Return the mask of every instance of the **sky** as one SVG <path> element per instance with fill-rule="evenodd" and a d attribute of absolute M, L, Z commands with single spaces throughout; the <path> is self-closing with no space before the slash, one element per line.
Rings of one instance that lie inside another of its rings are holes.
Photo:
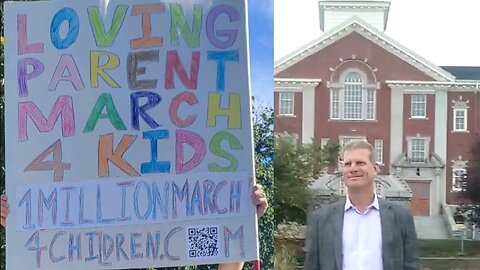
<path fill-rule="evenodd" d="M 273 66 L 274 60 L 273 55 L 274 51 L 273 36 L 273 0 L 248 0 L 249 39 L 250 51 L 251 82 L 252 94 L 260 104 L 267 106 L 273 106 Z"/>
<path fill-rule="evenodd" d="M 474 0 L 458 0 L 454 1 L 438 0 L 391 0 L 390 10 L 387 25 L 386 35 L 438 66 L 480 66 L 480 1 Z M 274 60 L 278 60 L 320 36 L 318 0 L 276 0 L 274 8 Z"/>

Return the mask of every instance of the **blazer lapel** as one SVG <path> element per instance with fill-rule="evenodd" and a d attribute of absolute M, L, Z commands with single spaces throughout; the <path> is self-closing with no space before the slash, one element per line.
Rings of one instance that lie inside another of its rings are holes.
<path fill-rule="evenodd" d="M 382 249 L 383 269 L 390 269 L 389 265 L 393 255 L 390 251 L 391 251 L 388 247 L 391 242 L 393 241 L 393 237 L 392 233 L 393 231 L 395 218 L 395 214 L 391 207 L 391 203 L 385 200 L 379 199 L 380 217 L 381 221 L 382 239 Z"/>
<path fill-rule="evenodd" d="M 334 248 L 334 252 L 336 264 L 340 270 L 342 269 L 343 263 L 342 244 L 343 246 L 342 239 L 344 215 L 345 198 L 340 201 L 335 205 L 333 213 L 334 225 L 333 232 Z"/>

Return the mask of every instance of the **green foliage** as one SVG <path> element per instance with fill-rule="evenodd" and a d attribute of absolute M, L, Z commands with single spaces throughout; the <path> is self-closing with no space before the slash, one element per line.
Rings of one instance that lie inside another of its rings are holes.
<path fill-rule="evenodd" d="M 468 163 L 467 176 L 467 189 L 466 194 L 471 201 L 475 203 L 480 203 L 480 136 L 477 137 L 472 147 L 471 154 L 471 158 Z"/>
<path fill-rule="evenodd" d="M 330 142 L 322 148 L 318 142 L 305 145 L 300 145 L 294 144 L 288 139 L 280 137 L 276 139 L 274 164 L 275 172 L 275 186 L 274 190 L 275 194 L 275 204 L 274 208 L 276 225 L 287 222 L 296 222 L 300 224 L 305 224 L 306 220 L 307 208 L 312 200 L 312 196 L 309 187 L 313 179 L 319 177 L 324 169 L 331 165 L 334 165 L 338 156 L 339 144 Z"/>
<path fill-rule="evenodd" d="M 274 205 L 274 189 L 273 185 L 274 175 L 273 161 L 274 155 L 273 115 L 273 108 L 260 105 L 255 103 L 252 109 L 253 113 L 254 141 L 255 158 L 256 166 L 256 179 L 264 188 L 270 206 Z M 273 245 L 274 237 L 274 207 L 269 207 L 266 213 L 259 221 L 260 245 L 260 252 L 262 269 L 273 269 L 274 257 L 275 250 Z M 246 269 L 251 269 L 250 263 L 243 268 Z"/>
<path fill-rule="evenodd" d="M 273 269 L 280 270 L 288 270 L 295 269 L 299 267 L 299 264 L 295 255 L 295 252 L 284 245 L 282 245 L 279 249 L 275 255 L 275 268 Z"/>
<path fill-rule="evenodd" d="M 4 124 L 4 62 L 4 52 L 3 41 L 0 45 L 0 134 L 1 132 L 0 141 L 0 194 L 4 192 L 5 188 L 5 152 L 4 145 L 5 147 Z M 6 238 L 5 235 L 5 229 L 0 226 L 0 262 L 0 270 L 4 270 L 6 268 L 5 263 L 5 256 L 6 252 L 5 243 Z M 4 34 L 3 27 L 4 29 L 3 18 L 4 11 L 3 8 L 3 0 L 0 7 L 0 12 L 2 15 L 2 19 L 0 33 L 0 38 L 4 38 Z"/>

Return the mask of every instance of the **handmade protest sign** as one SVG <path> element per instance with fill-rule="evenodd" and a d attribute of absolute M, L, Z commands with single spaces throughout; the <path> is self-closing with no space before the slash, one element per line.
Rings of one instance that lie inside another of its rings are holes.
<path fill-rule="evenodd" d="M 6 183 L 12 211 L 7 226 L 7 269 L 114 269 L 190 265 L 254 260 L 258 258 L 257 227 L 254 208 L 250 200 L 250 190 L 254 179 L 247 37 L 246 5 L 244 1 L 213 0 L 73 1 L 59 1 L 5 2 Z"/>

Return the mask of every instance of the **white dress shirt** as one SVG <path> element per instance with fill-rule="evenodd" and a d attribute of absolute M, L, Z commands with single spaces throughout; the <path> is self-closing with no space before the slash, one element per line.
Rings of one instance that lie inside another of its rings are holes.
<path fill-rule="evenodd" d="M 378 199 L 376 194 L 374 200 L 364 213 L 360 213 L 355 206 L 353 206 L 348 195 L 346 201 L 344 215 L 344 220 L 342 236 L 343 264 L 343 270 L 383 270 L 382 257 L 382 237 L 380 216 Z"/>

